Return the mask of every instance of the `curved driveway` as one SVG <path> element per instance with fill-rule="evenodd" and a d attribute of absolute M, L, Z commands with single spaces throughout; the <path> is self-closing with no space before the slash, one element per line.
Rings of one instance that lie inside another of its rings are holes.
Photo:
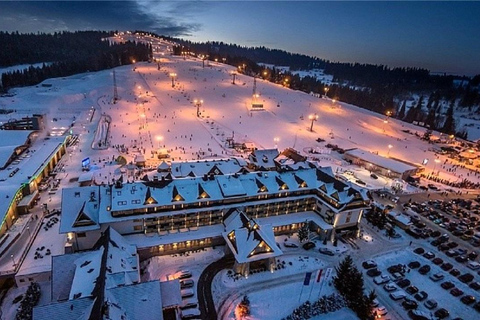
<path fill-rule="evenodd" d="M 214 278 L 217 273 L 226 268 L 232 268 L 234 263 L 234 256 L 225 256 L 218 260 L 207 266 L 199 277 L 197 289 L 197 293 L 199 304 L 199 309 L 201 313 L 202 319 L 207 320 L 212 320 L 217 319 L 217 314 L 214 303 L 212 295 L 212 291 L 211 287 Z"/>

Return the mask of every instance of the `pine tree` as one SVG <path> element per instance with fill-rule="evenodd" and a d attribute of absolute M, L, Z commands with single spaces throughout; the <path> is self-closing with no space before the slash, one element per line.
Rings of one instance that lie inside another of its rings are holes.
<path fill-rule="evenodd" d="M 309 234 L 309 232 L 308 221 L 304 221 L 306 222 L 299 228 L 297 233 L 299 241 L 302 243 L 308 240 Z"/>
<path fill-rule="evenodd" d="M 454 110 L 455 101 L 453 98 L 446 113 L 446 118 L 442 128 L 442 132 L 449 134 L 455 134 L 455 120 L 453 116 Z"/>

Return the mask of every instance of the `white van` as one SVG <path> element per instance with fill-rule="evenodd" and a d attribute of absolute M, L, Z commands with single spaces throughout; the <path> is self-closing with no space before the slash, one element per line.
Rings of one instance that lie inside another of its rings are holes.
<path fill-rule="evenodd" d="M 469 262 L 467 266 L 469 266 L 467 267 L 473 270 L 476 270 L 480 268 L 480 263 L 476 262 Z"/>

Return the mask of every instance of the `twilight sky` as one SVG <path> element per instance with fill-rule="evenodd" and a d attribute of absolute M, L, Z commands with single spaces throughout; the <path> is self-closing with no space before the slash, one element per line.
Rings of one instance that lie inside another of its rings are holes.
<path fill-rule="evenodd" d="M 25 32 L 99 29 L 104 30 L 128 30 L 141 29 L 197 41 L 216 40 L 248 46 L 263 46 L 301 53 L 335 61 L 383 64 L 391 66 L 410 66 L 427 68 L 432 71 L 471 75 L 480 74 L 480 2 L 395 2 L 293 1 L 49 1 L 0 1 L 0 30 Z"/>

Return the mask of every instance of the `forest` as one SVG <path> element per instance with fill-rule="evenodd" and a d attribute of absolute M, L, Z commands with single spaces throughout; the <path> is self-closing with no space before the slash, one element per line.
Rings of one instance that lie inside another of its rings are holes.
<path fill-rule="evenodd" d="M 48 78 L 67 76 L 84 72 L 103 70 L 126 64 L 130 64 L 134 61 L 146 61 L 151 59 L 152 50 L 150 46 L 145 44 L 128 42 L 122 43 L 111 43 L 107 38 L 113 35 L 113 32 L 91 31 L 79 31 L 77 32 L 62 32 L 50 34 L 43 33 L 33 34 L 27 34 L 0 32 L 0 43 L 3 47 L 0 51 L 0 67 L 5 67 L 23 64 L 43 63 L 42 67 L 30 67 L 25 70 L 13 71 L 2 74 L 0 86 L 0 91 L 6 91 L 12 87 L 35 85 Z"/>

